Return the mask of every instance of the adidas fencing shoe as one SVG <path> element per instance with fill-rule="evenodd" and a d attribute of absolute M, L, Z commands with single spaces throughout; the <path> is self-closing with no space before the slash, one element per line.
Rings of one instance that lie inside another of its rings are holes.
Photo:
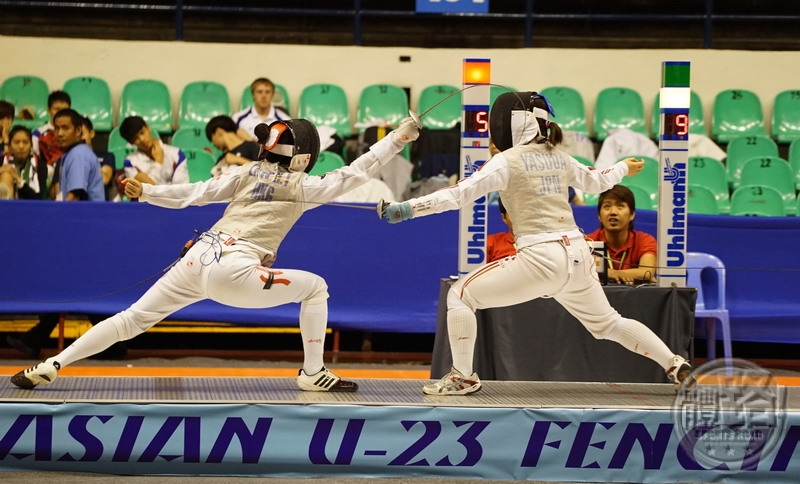
<path fill-rule="evenodd" d="M 320 371 L 312 375 L 306 374 L 304 370 L 300 368 L 297 379 L 297 384 L 300 389 L 305 391 L 326 392 L 357 392 L 358 386 L 355 382 L 344 380 L 323 367 Z"/>
<path fill-rule="evenodd" d="M 44 362 L 22 371 L 11 377 L 11 382 L 18 387 L 25 389 L 32 389 L 40 384 L 51 384 L 57 377 L 58 371 L 60 367 L 59 363 L 55 362 L 51 363 Z"/>
<path fill-rule="evenodd" d="M 696 379 L 692 374 L 692 367 L 683 357 L 676 355 L 672 358 L 670 368 L 666 371 L 668 379 L 674 384 L 676 391 L 682 387 L 685 387 L 685 390 L 689 391 L 693 390 L 697 383 Z"/>
<path fill-rule="evenodd" d="M 481 389 L 481 383 L 477 374 L 473 372 L 469 377 L 466 377 L 460 372 L 454 368 L 451 368 L 451 372 L 436 382 L 423 387 L 423 393 L 430 395 L 464 395 L 476 392 Z"/>

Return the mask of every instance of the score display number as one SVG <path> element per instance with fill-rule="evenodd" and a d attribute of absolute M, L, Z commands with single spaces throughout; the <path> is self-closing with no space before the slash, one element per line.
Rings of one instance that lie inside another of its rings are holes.
<path fill-rule="evenodd" d="M 664 139 L 671 140 L 683 140 L 688 139 L 689 129 L 689 117 L 688 112 L 668 112 L 663 114 L 664 118 L 663 127 L 663 133 Z"/>
<path fill-rule="evenodd" d="M 464 115 L 465 123 L 463 131 L 465 137 L 482 138 L 489 137 L 489 115 L 488 110 L 482 109 L 484 110 L 465 110 Z"/>

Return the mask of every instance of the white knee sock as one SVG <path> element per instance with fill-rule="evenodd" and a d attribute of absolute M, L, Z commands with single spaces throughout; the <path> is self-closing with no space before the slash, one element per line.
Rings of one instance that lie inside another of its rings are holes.
<path fill-rule="evenodd" d="M 303 342 L 304 356 L 303 370 L 309 375 L 317 373 L 324 365 L 324 344 L 326 332 L 328 311 L 326 299 L 321 302 L 312 303 L 306 302 L 301 303 L 299 322 L 300 329 Z"/>
<path fill-rule="evenodd" d="M 658 336 L 646 326 L 638 321 L 626 318 L 620 318 L 614 328 L 605 339 L 617 342 L 629 350 L 647 357 L 653 360 L 666 370 L 670 367 L 671 358 L 675 355 Z"/>
<path fill-rule="evenodd" d="M 76 361 L 83 359 L 101 352 L 109 347 L 113 344 L 121 340 L 115 322 L 116 315 L 95 325 L 63 351 L 57 355 L 46 360 L 47 363 L 57 362 L 64 367 Z"/>
<path fill-rule="evenodd" d="M 477 334 L 477 324 L 475 315 L 473 311 L 466 307 L 448 309 L 447 316 L 447 323 L 449 339 L 453 363 L 453 367 L 466 376 L 470 376 L 473 372 L 473 361 L 475 342 Z"/>

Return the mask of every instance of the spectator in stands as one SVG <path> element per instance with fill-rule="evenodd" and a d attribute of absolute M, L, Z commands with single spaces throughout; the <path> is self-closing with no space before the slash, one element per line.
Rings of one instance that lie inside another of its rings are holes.
<path fill-rule="evenodd" d="M 66 201 L 105 201 L 105 196 L 97 157 L 83 141 L 83 116 L 71 109 L 63 109 L 52 117 L 54 138 L 63 154 L 59 172 L 60 199 Z M 8 336 L 6 342 L 31 358 L 37 358 L 41 349 L 58 323 L 60 317 L 58 313 L 40 314 L 39 323 L 19 338 Z M 112 358 L 124 357 L 126 350 L 124 346 L 115 345 L 105 353 L 105 357 Z M 89 315 L 90 321 L 94 324 L 106 318 L 100 315 Z"/>
<path fill-rule="evenodd" d="M 220 115 L 210 119 L 205 128 L 206 137 L 215 147 L 223 152 L 211 171 L 213 176 L 227 174 L 252 161 L 257 160 L 260 152 L 260 146 L 255 142 L 242 138 L 237 132 L 238 128 L 230 116 Z"/>
<path fill-rule="evenodd" d="M 0 181 L 8 188 L 9 198 L 30 199 L 48 199 L 47 184 L 47 166 L 39 160 L 38 156 L 33 152 L 31 131 L 25 127 L 17 125 L 10 129 L 8 149 L 2 158 L 0 169 Z"/>
<path fill-rule="evenodd" d="M 617 185 L 599 195 L 597 208 L 600 227 L 586 237 L 592 240 L 605 242 L 608 255 L 608 278 L 619 283 L 628 284 L 655 280 L 655 269 L 657 265 L 657 241 L 652 235 L 634 230 L 634 220 L 636 211 L 634 194 L 624 185 Z"/>
<path fill-rule="evenodd" d="M 131 116 L 122 121 L 119 131 L 121 136 L 129 143 L 137 147 L 137 151 L 127 155 L 124 161 L 124 168 L 126 177 L 136 179 L 143 183 L 156 184 L 174 184 L 189 183 L 189 178 L 186 157 L 181 149 L 164 143 L 162 140 L 153 138 L 149 125 L 139 116 Z"/>
<path fill-rule="evenodd" d="M 94 139 L 96 135 L 93 125 L 93 123 L 89 117 L 83 117 L 83 140 L 95 154 L 98 162 L 100 166 L 106 201 L 120 201 L 121 197 L 118 191 L 114 176 L 116 169 L 116 160 L 114 154 L 106 151 L 96 149 L 94 145 Z"/>
<path fill-rule="evenodd" d="M 490 135 L 500 152 L 479 169 L 453 186 L 419 198 L 379 205 L 379 212 L 391 223 L 434 214 L 466 206 L 491 191 L 500 190 L 505 204 L 513 220 L 518 252 L 517 256 L 480 266 L 454 283 L 447 295 L 447 326 L 453 363 L 452 371 L 439 380 L 423 387 L 423 392 L 432 395 L 466 395 L 480 390 L 482 384 L 473 369 L 474 348 L 477 333 L 476 310 L 517 304 L 540 297 L 551 296 L 578 319 L 595 338 L 615 341 L 631 351 L 649 358 L 663 368 L 670 382 L 692 388 L 696 382 L 691 374 L 691 367 L 684 357 L 676 354 L 650 329 L 638 321 L 622 317 L 609 303 L 598 281 L 594 259 L 575 220 L 566 196 L 568 185 L 595 193 L 612 186 L 625 176 L 638 174 L 643 169 L 644 161 L 626 158 L 605 171 L 592 170 L 576 161 L 560 149 L 561 131 L 557 124 L 549 120 L 554 110 L 546 98 L 534 92 L 508 93 L 497 96 L 490 113 Z"/>
<path fill-rule="evenodd" d="M 238 127 L 240 136 L 246 139 L 256 140 L 256 136 L 254 131 L 256 126 L 263 123 L 268 125 L 277 120 L 285 120 L 290 119 L 290 115 L 283 108 L 276 106 L 272 103 L 273 97 L 275 93 L 275 87 L 273 82 L 266 78 L 261 77 L 254 80 L 251 84 L 251 93 L 253 101 L 253 106 L 244 109 L 232 115 L 232 118 Z"/>
<path fill-rule="evenodd" d="M 48 97 L 48 114 L 52 117 L 46 124 L 33 131 L 33 150 L 50 168 L 49 176 L 53 176 L 55 163 L 63 154 L 55 139 L 53 116 L 60 111 L 71 107 L 71 97 L 64 91 L 58 90 L 50 93 Z"/>
<path fill-rule="evenodd" d="M 503 221 L 508 227 L 507 231 L 491 234 L 487 238 L 487 242 L 486 263 L 491 262 L 516 254 L 516 247 L 514 238 L 512 222 L 501 199 L 498 198 L 497 203 Z"/>
<path fill-rule="evenodd" d="M 418 127 L 409 117 L 393 132 L 348 166 L 329 172 L 325 177 L 307 176 L 319 154 L 319 138 L 313 124 L 303 119 L 276 122 L 258 129 L 264 148 L 263 159 L 251 163 L 233 173 L 193 184 L 173 185 L 155 185 L 143 183 L 133 177 L 125 180 L 125 195 L 162 207 L 175 208 L 219 202 L 229 203 L 222 217 L 210 230 L 201 234 L 174 265 L 130 308 L 94 326 L 60 354 L 15 375 L 11 380 L 17 386 L 28 389 L 55 381 L 60 368 L 99 352 L 114 342 L 133 338 L 179 309 L 200 300 L 211 299 L 230 306 L 249 308 L 268 308 L 292 302 L 300 302 L 299 322 L 305 357 L 296 381 L 300 389 L 307 391 L 357 391 L 357 384 L 342 379 L 325 368 L 323 358 L 328 309 L 327 285 L 323 278 L 302 270 L 272 269 L 280 243 L 294 224 L 304 212 L 329 201 L 369 179 L 398 152 L 418 136 Z"/>
<path fill-rule="evenodd" d="M 4 100 L 0 100 L 0 156 L 3 156 L 10 141 L 10 132 L 15 116 L 15 106 L 9 102 Z"/>

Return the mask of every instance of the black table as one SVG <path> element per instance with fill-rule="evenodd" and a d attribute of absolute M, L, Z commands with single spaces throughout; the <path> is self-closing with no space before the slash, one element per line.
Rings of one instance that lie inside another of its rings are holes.
<path fill-rule="evenodd" d="M 530 381 L 592 381 L 658 383 L 667 382 L 663 369 L 648 358 L 630 352 L 616 342 L 595 339 L 579 322 L 554 300 L 542 298 L 509 307 L 480 310 L 476 313 L 478 325 L 474 364 L 474 369 L 483 380 Z M 638 320 L 654 331 L 675 353 L 683 355 L 693 362 L 696 288 L 669 288 L 653 286 L 623 286 L 611 285 L 603 288 L 612 306 L 625 317 Z M 430 377 L 436 380 L 449 372 L 452 364 L 446 321 L 446 294 L 453 282 L 449 279 L 441 279 L 437 322 Z"/>

